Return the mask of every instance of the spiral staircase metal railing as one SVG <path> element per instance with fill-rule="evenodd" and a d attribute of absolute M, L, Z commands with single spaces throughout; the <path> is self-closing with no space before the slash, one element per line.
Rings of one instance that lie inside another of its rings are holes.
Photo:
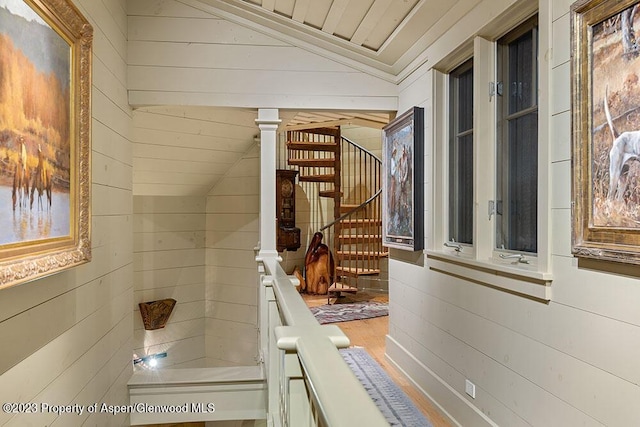
<path fill-rule="evenodd" d="M 335 256 L 335 282 L 329 289 L 329 297 L 338 296 L 343 293 L 354 293 L 360 288 L 381 288 L 372 284 L 380 280 L 382 260 L 389 256 L 382 243 L 381 192 L 381 160 L 367 149 L 340 135 L 340 127 L 287 131 L 287 165 L 298 168 L 300 185 L 307 185 L 307 194 L 315 190 L 318 199 L 311 204 L 310 220 L 312 229 L 320 231 L 324 234 L 324 241 Z M 323 217 L 323 212 L 333 212 L 333 218 Z M 366 276 L 368 285 L 362 285 Z"/>

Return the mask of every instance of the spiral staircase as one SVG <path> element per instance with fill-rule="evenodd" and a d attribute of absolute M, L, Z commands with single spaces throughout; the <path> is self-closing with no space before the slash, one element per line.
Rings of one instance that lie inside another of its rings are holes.
<path fill-rule="evenodd" d="M 324 233 L 324 243 L 330 247 L 335 259 L 335 282 L 329 289 L 329 298 L 337 297 L 344 293 L 356 293 L 365 276 L 370 284 L 381 276 L 381 261 L 389 255 L 382 243 L 381 192 L 381 161 L 367 149 L 342 136 L 339 127 L 287 131 L 286 141 L 287 159 L 288 166 L 298 168 L 300 184 L 308 183 L 307 192 L 311 188 L 316 189 L 321 204 L 325 200 L 326 210 L 333 213 L 332 218 L 317 218 L 310 222 L 318 224 L 314 228 Z"/>

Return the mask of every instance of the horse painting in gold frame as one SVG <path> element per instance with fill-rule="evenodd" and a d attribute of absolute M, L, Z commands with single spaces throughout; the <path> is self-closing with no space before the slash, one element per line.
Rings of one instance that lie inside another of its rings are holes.
<path fill-rule="evenodd" d="M 70 0 L 3 0 L 0 4 L 0 289 L 55 273 L 91 260 L 90 218 L 91 82 L 93 28 Z"/>

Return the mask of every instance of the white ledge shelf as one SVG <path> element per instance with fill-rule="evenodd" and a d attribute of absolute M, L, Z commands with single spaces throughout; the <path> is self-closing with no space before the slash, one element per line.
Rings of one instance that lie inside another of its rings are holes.
<path fill-rule="evenodd" d="M 265 373 L 262 365 L 250 366 L 173 369 L 169 368 L 153 370 L 136 369 L 128 383 L 130 405 L 120 405 L 118 409 L 129 413 L 130 425 L 140 425 L 210 421 L 255 420 L 267 418 L 267 406 L 268 394 Z"/>
<path fill-rule="evenodd" d="M 547 302 L 551 300 L 552 291 L 551 285 L 553 278 L 551 274 L 542 272 L 524 267 L 508 265 L 490 261 L 482 261 L 438 251 L 426 251 L 427 257 L 427 264 L 431 270 L 466 279 L 509 292 Z"/>

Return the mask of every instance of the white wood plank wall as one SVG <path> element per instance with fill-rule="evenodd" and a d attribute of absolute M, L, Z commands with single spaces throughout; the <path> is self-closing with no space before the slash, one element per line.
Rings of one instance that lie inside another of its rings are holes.
<path fill-rule="evenodd" d="M 175 1 L 138 0 L 128 5 L 129 19 L 128 79 L 130 103 L 135 106 L 152 105 L 205 105 L 240 107 L 311 108 L 396 110 L 397 101 L 395 85 L 320 56 L 285 43 L 272 37 L 224 20 Z"/>
<path fill-rule="evenodd" d="M 460 425 L 544 426 L 617 426 L 640 425 L 640 413 L 636 404 L 640 399 L 640 380 L 637 357 L 640 352 L 640 287 L 637 279 L 621 274 L 605 273 L 578 267 L 570 252 L 571 211 L 570 24 L 569 12 L 570 0 L 540 2 L 540 23 L 551 28 L 550 46 L 540 46 L 541 57 L 550 58 L 550 139 L 542 138 L 541 143 L 550 144 L 551 202 L 553 297 L 548 305 L 429 270 L 423 257 L 392 250 L 390 265 L 391 283 L 390 329 L 387 350 L 392 359 L 432 396 Z M 431 73 L 425 68 L 402 84 L 400 110 L 421 104 L 429 111 L 433 107 L 430 90 Z M 427 137 L 425 162 L 426 200 L 431 201 L 431 138 Z M 468 25 L 454 25 L 442 41 L 473 35 Z M 431 56 L 436 60 L 454 51 L 457 45 L 440 44 Z M 476 384 L 476 399 L 465 395 L 465 378 Z M 498 12 L 490 13 L 494 2 L 483 1 L 485 13 L 497 17 Z M 426 202 L 425 223 L 431 224 L 432 209 Z M 475 24 L 481 26 L 490 23 L 486 20 Z M 426 136 L 431 134 L 428 122 Z M 431 233 L 427 225 L 427 240 Z"/>
<path fill-rule="evenodd" d="M 206 200 L 207 223 L 206 242 L 206 329 L 206 354 L 208 366 L 229 366 L 257 364 L 258 340 L 257 326 L 258 278 L 254 250 L 259 240 L 259 147 L 255 144 L 227 173 L 210 192 Z"/>
<path fill-rule="evenodd" d="M 131 374 L 131 350 L 133 346 L 133 325 L 131 303 L 133 298 L 132 179 L 132 165 L 130 136 L 131 112 L 127 102 L 126 80 L 127 20 L 124 0 L 79 0 L 74 2 L 94 27 L 93 59 L 92 119 L 92 244 L 93 258 L 90 263 L 46 278 L 0 291 L 0 340 L 4 343 L 0 358 L 0 401 L 5 402 L 26 402 L 87 405 L 97 403 L 120 405 L 128 403 L 127 382 Z M 89 414 L 85 411 L 81 416 L 46 413 L 16 415 L 0 413 L 0 424 L 15 426 L 35 425 L 66 426 L 88 425 L 117 426 L 129 424 L 127 415 Z"/>
<path fill-rule="evenodd" d="M 258 183 L 259 161 L 254 136 L 260 132 L 255 123 L 256 110 L 201 107 L 154 107 L 135 110 L 133 118 L 134 136 L 135 251 L 136 289 L 135 299 L 136 349 L 144 354 L 161 352 L 163 348 L 171 348 L 164 364 L 181 367 L 255 364 L 256 351 L 257 277 L 253 249 L 258 242 Z M 173 296 L 179 302 L 166 331 L 143 331 L 137 308 L 138 302 Z"/>
<path fill-rule="evenodd" d="M 256 110 L 178 106 L 165 106 L 139 109 L 134 111 L 133 148 L 133 195 L 184 196 L 205 195 L 254 142 L 254 137 L 259 131 L 255 123 L 257 115 Z"/>
<path fill-rule="evenodd" d="M 159 360 L 159 367 L 205 367 L 204 334 L 204 314 L 205 310 L 204 291 L 205 256 L 205 198 L 201 196 L 134 196 L 134 353 L 139 357 L 152 354 L 167 352 L 167 357 Z M 149 331 L 144 329 L 138 303 L 173 297 L 177 302 L 165 328 Z"/>

